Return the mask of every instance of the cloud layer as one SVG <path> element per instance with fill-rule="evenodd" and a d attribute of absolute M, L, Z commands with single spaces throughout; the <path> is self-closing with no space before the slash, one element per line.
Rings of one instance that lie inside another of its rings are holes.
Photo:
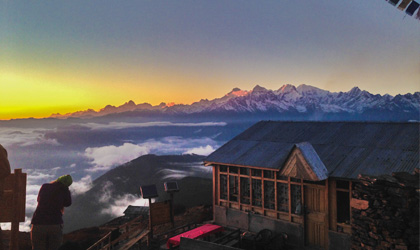
<path fill-rule="evenodd" d="M 4 127 L 0 129 L 0 141 L 3 146 L 7 147 L 12 145 L 27 146 L 35 145 L 39 144 L 60 145 L 56 139 L 51 139 L 45 138 L 45 133 L 53 129 L 26 128 L 22 128 Z"/>
<path fill-rule="evenodd" d="M 120 146 L 109 145 L 109 146 L 89 148 L 86 149 L 84 155 L 91 160 L 91 163 L 95 166 L 86 171 L 93 172 L 109 170 L 113 166 L 122 164 L 127 162 L 142 155 L 149 153 L 149 149 L 145 146 L 141 146 L 130 143 L 125 143 Z"/>
<path fill-rule="evenodd" d="M 84 156 L 90 160 L 93 167 L 85 170 L 88 172 L 106 171 L 115 166 L 123 164 L 143 155 L 151 153 L 160 155 L 165 154 L 192 154 L 207 155 L 214 151 L 217 146 L 217 142 L 210 138 L 195 138 L 169 137 L 165 137 L 160 140 L 152 139 L 139 144 L 125 143 L 120 146 L 110 145 L 102 147 L 88 148 L 84 151 Z"/>
<path fill-rule="evenodd" d="M 106 124 L 94 123 L 88 123 L 81 125 L 87 127 L 93 130 L 116 129 L 138 128 L 147 127 L 167 127 L 171 126 L 178 127 L 192 127 L 215 126 L 225 126 L 228 124 L 224 122 L 213 122 L 191 123 L 177 123 L 169 122 L 161 121 L 163 122 L 158 121 L 160 122 L 152 122 L 138 123 L 116 122 L 111 122 Z"/>

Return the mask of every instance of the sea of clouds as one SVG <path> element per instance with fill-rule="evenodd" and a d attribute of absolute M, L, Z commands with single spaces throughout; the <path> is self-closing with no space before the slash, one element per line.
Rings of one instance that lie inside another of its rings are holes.
<path fill-rule="evenodd" d="M 9 158 L 12 168 L 22 168 L 27 175 L 26 206 L 26 221 L 20 224 L 20 230 L 29 231 L 31 217 L 36 208 L 38 191 L 43 183 L 50 182 L 65 174 L 72 174 L 74 181 L 70 188 L 73 196 L 79 195 L 91 189 L 93 180 L 116 166 L 123 164 L 143 155 L 150 154 L 164 155 L 173 154 L 191 154 L 208 155 L 223 143 L 216 139 L 220 133 L 206 134 L 201 135 L 205 127 L 222 127 L 227 124 L 223 122 L 184 123 L 162 122 L 128 123 L 124 122 L 110 122 L 108 123 L 80 123 L 75 126 L 71 124 L 59 128 L 50 126 L 24 127 L 10 127 L 4 126 L 0 127 L 0 142 L 9 152 Z M 185 127 L 190 129 L 190 133 L 160 137 L 156 136 L 147 139 L 137 138 L 127 138 L 125 133 L 121 133 L 121 139 L 102 142 L 101 144 L 85 142 L 80 146 L 77 136 L 87 136 L 98 131 L 104 134 L 111 133 L 118 135 L 120 131 L 146 128 L 160 130 L 169 130 L 177 127 Z M 101 212 L 119 217 L 128 205 L 146 205 L 147 201 L 130 193 L 111 200 L 113 190 L 111 183 L 104 187 L 100 200 L 104 205 Z M 161 171 L 162 178 L 182 178 L 193 175 L 199 176 L 209 171 L 198 163 L 187 166 L 183 170 L 167 169 Z M 75 137 L 70 140 L 61 139 L 70 128 Z M 10 223 L 1 223 L 2 229 L 10 229 Z"/>

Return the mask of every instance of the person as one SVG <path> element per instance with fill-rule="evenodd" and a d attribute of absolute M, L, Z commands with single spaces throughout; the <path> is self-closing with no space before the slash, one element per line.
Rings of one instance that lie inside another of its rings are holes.
<path fill-rule="evenodd" d="M 0 143 L 0 202 L 1 202 L 3 195 L 4 188 L 3 183 L 4 185 L 4 180 L 7 176 L 11 174 L 10 164 L 8 160 L 8 155 L 6 150 Z M 0 226 L 0 228 L 0 250 L 3 250 L 3 243 L 2 230 Z"/>
<path fill-rule="evenodd" d="M 10 164 L 8 160 L 8 155 L 6 150 L 0 143 L 0 183 L 4 183 L 1 181 L 6 177 L 11 174 Z"/>
<path fill-rule="evenodd" d="M 32 250 L 57 250 L 61 246 L 63 238 L 63 221 L 62 216 L 64 212 L 64 207 L 70 206 L 72 202 L 69 187 L 72 183 L 72 177 L 69 175 L 65 175 L 50 183 L 46 183 L 41 186 L 37 199 L 38 203 L 37 207 L 33 215 L 31 223 L 32 225 L 31 232 Z"/>

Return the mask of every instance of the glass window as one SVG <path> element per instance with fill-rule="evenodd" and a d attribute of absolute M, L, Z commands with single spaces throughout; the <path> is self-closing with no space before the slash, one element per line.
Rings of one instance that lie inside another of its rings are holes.
<path fill-rule="evenodd" d="M 264 207 L 270 209 L 275 209 L 275 197 L 274 182 L 272 181 L 264 181 Z"/>
<path fill-rule="evenodd" d="M 229 178 L 229 200 L 232 201 L 237 202 L 238 200 L 238 177 L 233 175 L 230 175 Z"/>
<path fill-rule="evenodd" d="M 302 214 L 302 197 L 301 186 L 299 185 L 291 185 L 291 207 L 292 211 L 290 211 L 294 214 L 298 214 L 298 215 Z"/>
<path fill-rule="evenodd" d="M 270 179 L 274 179 L 274 172 L 272 171 L 264 170 L 264 178 Z"/>
<path fill-rule="evenodd" d="M 262 171 L 261 170 L 253 169 L 251 170 L 252 176 L 254 176 L 261 177 L 261 173 Z"/>
<path fill-rule="evenodd" d="M 228 200 L 227 199 L 227 175 L 225 175 L 221 174 L 220 177 L 220 199 Z"/>
<path fill-rule="evenodd" d="M 241 197 L 241 203 L 246 204 L 250 204 L 250 185 L 249 178 L 245 177 L 241 177 L 240 181 L 241 181 L 240 193 Z"/>
<path fill-rule="evenodd" d="M 297 178 L 290 178 L 290 180 L 291 182 L 295 182 L 300 183 L 301 181 L 301 179 Z"/>
<path fill-rule="evenodd" d="M 343 223 L 350 224 L 350 201 L 349 192 L 337 191 L 337 222 L 339 223 Z"/>
<path fill-rule="evenodd" d="M 227 166 L 223 165 L 220 165 L 220 172 L 227 172 Z"/>
<path fill-rule="evenodd" d="M 236 167 L 230 166 L 229 169 L 229 173 L 238 173 L 238 167 Z"/>
<path fill-rule="evenodd" d="M 252 205 L 261 207 L 262 205 L 262 187 L 261 180 L 256 179 L 252 179 Z"/>
<path fill-rule="evenodd" d="M 278 211 L 287 212 L 288 212 L 289 208 L 289 199 L 288 184 L 284 183 L 277 183 L 277 207 Z"/>
<path fill-rule="evenodd" d="M 279 174 L 281 173 L 277 173 L 277 180 L 283 180 L 288 181 L 288 176 L 284 176 Z"/>
<path fill-rule="evenodd" d="M 249 169 L 247 168 L 240 168 L 240 174 L 243 175 L 249 175 Z"/>

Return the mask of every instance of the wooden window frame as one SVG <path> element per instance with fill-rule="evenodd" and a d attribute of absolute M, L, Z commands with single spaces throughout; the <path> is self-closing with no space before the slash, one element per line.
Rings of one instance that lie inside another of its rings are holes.
<path fill-rule="evenodd" d="M 294 214 L 291 208 L 292 207 L 291 190 L 291 185 L 299 185 L 301 189 L 301 200 L 302 208 L 304 205 L 304 183 L 302 179 L 292 181 L 290 177 L 284 178 L 278 178 L 278 171 L 271 169 L 258 168 L 252 167 L 240 166 L 222 165 L 227 167 L 227 171 L 222 173 L 219 169 L 220 165 L 213 165 L 217 169 L 214 171 L 216 180 L 215 187 L 215 205 L 217 205 L 244 211 L 249 211 L 273 218 L 287 221 L 302 224 L 303 222 L 303 214 Z M 288 185 L 288 212 L 278 211 L 278 196 L 277 191 L 279 183 Z M 265 207 L 265 181 L 274 182 L 274 200 L 269 202 L 274 202 L 274 209 Z M 261 183 L 261 206 L 254 205 L 253 188 L 252 180 L 259 180 Z M 232 201 L 230 198 L 230 176 L 235 176 L 238 181 L 238 187 L 237 201 Z M 242 203 L 241 178 L 247 178 L 249 181 L 249 196 L 243 196 L 249 200 L 249 204 Z M 220 187 L 221 183 L 220 180 L 222 175 L 227 175 L 227 199 L 221 199 Z M 253 170 L 257 170 L 261 171 L 261 176 L 256 176 L 252 175 Z M 248 174 L 241 174 L 241 168 L 245 168 L 249 169 Z M 264 171 L 271 171 L 268 179 L 264 175 Z M 234 167 L 238 170 L 234 173 L 230 171 L 230 167 Z"/>

